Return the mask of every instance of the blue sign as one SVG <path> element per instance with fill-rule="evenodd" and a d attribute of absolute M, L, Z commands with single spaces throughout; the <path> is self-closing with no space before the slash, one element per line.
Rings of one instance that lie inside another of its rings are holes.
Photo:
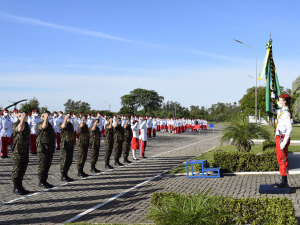
<path fill-rule="evenodd" d="M 209 127 L 212 128 L 214 127 L 214 124 L 209 124 Z"/>

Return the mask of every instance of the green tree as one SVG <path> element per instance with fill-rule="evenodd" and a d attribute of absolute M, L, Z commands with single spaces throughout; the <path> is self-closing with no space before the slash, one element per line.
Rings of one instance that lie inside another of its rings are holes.
<path fill-rule="evenodd" d="M 33 98 L 29 100 L 30 101 L 23 104 L 21 104 L 20 110 L 23 111 L 28 112 L 26 113 L 31 113 L 32 111 L 36 109 L 40 112 L 41 112 L 39 105 L 40 105 L 40 104 L 37 98 L 35 97 L 33 97 Z"/>
<path fill-rule="evenodd" d="M 150 90 L 138 88 L 131 91 L 129 95 L 124 95 L 120 98 L 121 100 L 121 105 L 129 107 L 130 110 L 137 111 L 138 108 L 142 107 L 145 113 L 149 112 L 147 111 L 153 112 L 161 107 L 162 102 L 164 98 L 163 96 L 159 96 L 157 92 L 153 90 Z"/>
<path fill-rule="evenodd" d="M 300 119 L 300 76 L 298 76 L 293 83 L 291 93 L 292 97 L 291 102 L 292 103 L 291 107 L 292 111 L 292 115 L 294 119 L 294 120 L 299 121 Z"/>
<path fill-rule="evenodd" d="M 75 102 L 74 100 L 68 99 L 66 103 L 64 104 L 66 113 L 68 111 L 75 112 L 76 114 L 79 113 L 88 113 L 91 109 L 91 107 L 89 103 L 85 102 L 77 101 Z M 96 112 L 92 112 L 93 114 Z"/>
<path fill-rule="evenodd" d="M 231 142 L 231 144 L 237 147 L 239 152 L 244 151 L 248 152 L 251 150 L 251 146 L 254 145 L 252 139 L 257 139 L 261 138 L 265 140 L 270 140 L 271 136 L 267 129 L 263 126 L 261 126 L 257 124 L 249 124 L 248 121 L 240 121 L 236 120 L 236 121 L 231 122 L 231 124 L 227 127 L 223 129 L 223 135 L 221 139 L 221 143 L 228 142 L 232 141 Z"/>

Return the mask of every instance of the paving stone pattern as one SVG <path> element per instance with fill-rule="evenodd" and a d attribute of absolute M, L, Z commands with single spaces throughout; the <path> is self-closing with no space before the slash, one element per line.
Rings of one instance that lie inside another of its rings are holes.
<path fill-rule="evenodd" d="M 95 206 L 104 202 L 110 198 L 167 170 L 199 154 L 199 145 L 196 144 L 165 154 L 145 160 L 140 160 L 136 163 L 83 180 L 49 191 L 0 207 L 0 224 L 59 224 Z M 270 184 L 278 181 L 279 175 L 226 176 L 222 178 L 198 179 L 189 179 L 185 176 L 163 175 L 129 192 L 107 204 L 76 220 L 75 222 L 88 221 L 95 223 L 147 223 L 152 222 L 143 220 L 151 207 L 149 201 L 152 194 L 157 191 L 173 191 L 183 193 L 191 193 L 197 190 L 202 190 L 212 187 L 212 194 L 219 194 L 240 197 L 260 196 L 258 189 L 260 184 Z M 150 157 L 200 141 L 197 132 L 173 135 L 158 133 L 158 137 L 147 140 L 146 156 Z M 1 203 L 20 197 L 11 193 L 12 184 L 10 178 L 12 163 L 10 159 L 1 160 L 0 175 L 1 173 L 0 184 L 1 192 L 0 197 Z M 25 178 L 24 186 L 31 191 L 42 191 L 37 186 L 37 159 L 35 155 L 30 157 L 30 163 Z M 293 175 L 289 177 L 290 184 L 293 188 L 293 193 L 289 195 L 279 195 L 291 198 L 296 209 L 296 216 L 300 218 L 299 197 L 300 175 Z M 61 184 L 59 169 L 59 151 L 54 156 L 54 163 L 50 170 L 49 182 L 57 185 Z M 213 138 L 212 130 L 201 131 L 201 140 Z M 212 148 L 212 139 L 200 144 L 201 150 L 206 151 Z M 98 165 L 99 169 L 104 170 L 103 153 L 104 148 L 102 143 Z M 71 177 L 76 178 L 76 163 L 73 162 L 70 171 Z M 216 126 L 214 136 L 219 136 L 222 126 Z M 89 173 L 89 163 L 88 159 L 84 171 Z M 74 162 L 77 159 L 77 151 L 74 152 Z M 218 138 L 213 142 L 218 145 Z"/>
<path fill-rule="evenodd" d="M 126 190 L 157 175 L 158 174 L 175 166 L 199 154 L 199 145 L 197 144 L 165 154 L 144 160 L 138 160 L 137 162 L 125 167 L 120 167 L 115 170 L 92 177 L 89 179 L 83 180 L 66 185 L 53 190 L 41 193 L 0 207 L 0 224 L 54 224 L 61 223 L 88 209 L 93 207 Z M 199 136 L 197 132 L 179 134 L 173 135 L 159 132 L 156 138 L 148 139 L 146 151 L 146 157 L 150 157 L 165 152 L 189 145 L 199 141 Z M 8 154 L 10 158 L 1 160 L 0 175 L 1 173 L 0 184 L 0 202 L 3 203 L 20 197 L 12 193 L 11 171 L 12 167 L 12 160 L 11 153 Z M 36 155 L 30 155 L 30 160 L 23 183 L 25 188 L 34 192 L 42 191 L 43 189 L 38 187 L 37 169 L 38 161 Z M 49 183 L 56 185 L 60 185 L 65 182 L 60 181 L 59 162 L 60 152 L 56 151 L 48 178 Z M 97 167 L 104 172 L 104 144 L 102 140 L 99 161 L 98 159 Z M 77 172 L 76 168 L 77 152 L 75 148 L 73 163 L 69 173 L 71 178 L 76 178 Z M 201 132 L 201 140 L 213 138 L 212 129 Z M 212 148 L 212 139 L 201 143 L 201 150 L 204 151 Z M 90 165 L 88 156 L 84 171 L 89 174 Z M 220 134 L 221 126 L 215 130 L 215 137 Z M 119 217 L 117 214 L 115 219 L 109 222 L 116 221 Z M 130 154 L 129 160 L 133 160 Z M 110 163 L 113 164 L 113 156 Z M 104 218 L 100 221 L 105 222 Z M 128 199 L 129 203 L 132 200 Z M 144 214 L 147 212 L 143 210 Z"/>

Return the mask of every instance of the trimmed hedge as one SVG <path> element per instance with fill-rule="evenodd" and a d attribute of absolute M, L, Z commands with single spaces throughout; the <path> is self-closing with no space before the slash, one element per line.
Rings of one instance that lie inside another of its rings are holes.
<path fill-rule="evenodd" d="M 217 224 L 271 224 L 286 225 L 290 224 L 297 225 L 297 220 L 295 216 L 295 210 L 293 204 L 291 200 L 285 197 L 269 197 L 271 198 L 263 197 L 257 198 L 253 197 L 249 198 L 242 198 L 238 199 L 233 197 L 225 197 L 218 201 L 219 206 L 227 212 L 231 217 L 221 217 Z M 183 195 L 189 197 L 193 195 L 180 194 L 171 192 L 155 192 L 150 200 L 152 207 L 161 207 L 163 203 L 166 198 L 172 198 L 176 196 Z M 209 196 L 206 198 L 218 198 L 218 196 Z M 180 224 L 180 221 L 177 222 Z"/>
<path fill-rule="evenodd" d="M 262 144 L 262 149 L 263 151 L 270 150 L 276 150 L 276 142 L 274 141 L 263 141 Z"/>
<path fill-rule="evenodd" d="M 222 167 L 224 172 L 234 172 L 257 171 L 278 171 L 279 168 L 275 151 L 268 150 L 260 154 L 257 154 L 249 152 L 215 152 L 213 156 L 212 164 L 213 166 Z"/>

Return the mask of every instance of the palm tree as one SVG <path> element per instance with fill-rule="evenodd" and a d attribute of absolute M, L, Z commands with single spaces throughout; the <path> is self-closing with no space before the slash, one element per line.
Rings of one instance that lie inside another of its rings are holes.
<path fill-rule="evenodd" d="M 256 124 L 249 124 L 248 121 L 240 121 L 236 120 L 238 121 L 233 121 L 229 126 L 224 129 L 223 130 L 223 135 L 221 139 L 221 143 L 223 144 L 225 142 L 231 141 L 231 145 L 233 145 L 237 147 L 239 152 L 244 151 L 248 152 L 251 150 L 251 146 L 255 143 L 251 140 L 261 138 L 265 140 L 270 140 L 271 136 L 270 134 L 265 127 L 255 123 Z"/>
<path fill-rule="evenodd" d="M 295 100 L 293 104 L 292 111 L 293 109 L 293 117 L 298 120 L 300 119 L 300 77 L 299 75 L 293 83 L 291 94 L 293 96 L 297 94 L 298 94 L 298 96 Z"/>

